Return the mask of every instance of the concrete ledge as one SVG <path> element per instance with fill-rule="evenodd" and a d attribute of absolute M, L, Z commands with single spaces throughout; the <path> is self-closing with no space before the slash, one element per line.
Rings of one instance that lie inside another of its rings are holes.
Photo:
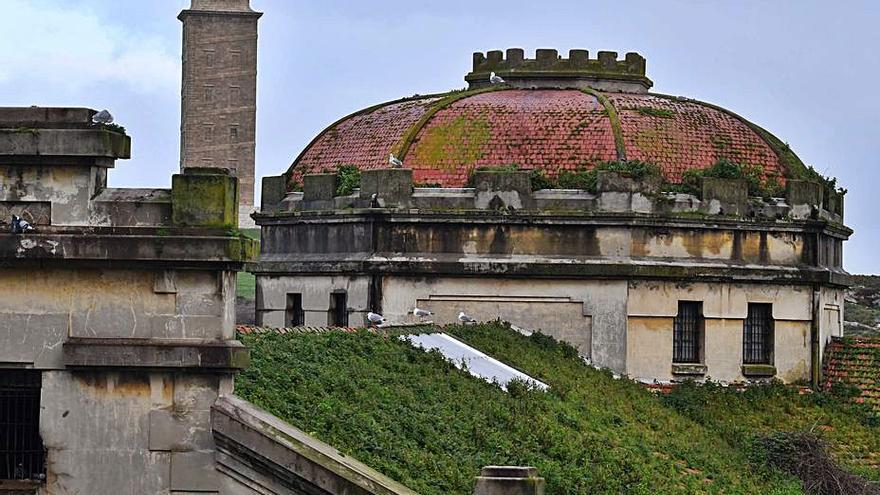
<path fill-rule="evenodd" d="M 674 363 L 672 366 L 672 375 L 691 376 L 704 376 L 707 372 L 707 366 L 702 364 L 678 364 Z"/>
<path fill-rule="evenodd" d="M 766 378 L 774 377 L 777 373 L 776 367 L 772 365 L 760 364 L 744 364 L 742 367 L 742 374 L 747 377 Z"/>
<path fill-rule="evenodd" d="M 111 158 L 124 159 L 130 158 L 131 138 L 126 135 L 95 127 L 86 129 L 0 128 L 0 156 L 14 158 L 18 156 L 30 156 L 51 159 L 53 164 L 58 164 L 57 158 L 70 156 L 79 157 Z"/>
<path fill-rule="evenodd" d="M 118 261 L 157 261 L 168 265 L 176 262 L 215 263 L 240 263 L 256 259 L 258 252 L 257 241 L 241 236 L 232 236 L 222 231 L 212 234 L 210 230 L 138 228 L 89 228 L 87 236 L 82 228 L 62 228 L 44 227 L 25 234 L 0 233 L 0 263 L 13 260 L 17 263 L 24 260 L 89 260 L 109 264 Z"/>
<path fill-rule="evenodd" d="M 219 398 L 212 409 L 212 426 L 218 450 L 218 471 L 263 493 L 290 493 L 368 495 L 418 495 L 413 491 L 354 459 L 343 454 L 272 415 L 237 397 L 228 396 Z"/>
<path fill-rule="evenodd" d="M 193 340 L 76 338 L 70 338 L 63 346 L 63 362 L 65 366 L 73 368 L 101 368 L 196 369 L 204 371 L 228 372 L 246 368 L 249 364 L 249 351 L 239 341 L 203 341 Z"/>

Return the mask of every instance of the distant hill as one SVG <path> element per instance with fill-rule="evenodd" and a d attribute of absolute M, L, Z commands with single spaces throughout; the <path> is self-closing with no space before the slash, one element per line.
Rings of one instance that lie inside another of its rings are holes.
<path fill-rule="evenodd" d="M 880 337 L 880 276 L 872 275 L 855 275 L 853 279 L 854 284 L 847 292 L 844 311 L 845 329 L 844 334 L 850 336 L 857 336 Z"/>
<path fill-rule="evenodd" d="M 517 386 L 507 393 L 456 368 L 437 353 L 424 353 L 395 337 L 361 331 L 354 333 L 263 333 L 239 335 L 252 352 L 252 366 L 235 378 L 237 394 L 424 495 L 470 495 L 474 477 L 485 464 L 535 465 L 547 480 L 547 495 L 658 494 L 756 494 L 789 495 L 805 493 L 800 482 L 769 466 L 787 464 L 766 452 L 766 439 L 783 432 L 808 431 L 819 433 L 840 465 L 869 479 L 880 480 L 880 427 L 873 426 L 861 409 L 830 394 L 800 394 L 798 389 L 777 385 L 755 386 L 744 392 L 716 385 L 684 385 L 659 398 L 639 384 L 587 366 L 572 347 L 537 333 L 527 337 L 498 324 L 444 327 L 444 331 L 550 385 L 548 393 Z M 860 490 L 842 493 L 876 493 Z"/>

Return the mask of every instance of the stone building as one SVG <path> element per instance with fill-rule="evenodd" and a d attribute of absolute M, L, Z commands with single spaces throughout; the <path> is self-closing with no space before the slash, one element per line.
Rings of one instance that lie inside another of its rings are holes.
<path fill-rule="evenodd" d="M 526 329 L 538 329 L 571 342 L 591 362 L 640 379 L 664 381 L 708 377 L 729 382 L 774 377 L 787 381 L 818 379 L 823 348 L 832 336 L 842 335 L 843 289 L 847 281 L 842 265 L 842 244 L 852 232 L 843 225 L 842 193 L 802 164 L 784 143 L 762 128 L 725 109 L 687 98 L 651 93 L 644 58 L 632 52 L 619 61 L 616 53 L 600 51 L 594 60 L 585 50 L 573 50 L 564 59 L 554 50 L 540 50 L 529 60 L 521 49 L 474 54 L 468 90 L 406 98 L 366 108 L 341 119 L 316 136 L 282 176 L 263 178 L 262 209 L 254 217 L 262 229 L 261 258 L 252 270 L 257 276 L 257 320 L 264 325 L 363 325 L 366 311 L 380 312 L 392 323 L 413 322 L 413 307 L 432 310 L 434 323 L 455 322 L 460 310 L 480 320 L 501 318 Z M 337 192 L 337 175 L 317 173 L 352 164 L 361 170 L 359 190 Z M 688 193 L 683 186 L 703 169 L 733 163 L 745 178 L 705 177 Z M 601 165 L 592 185 L 577 189 L 546 188 L 540 183 L 584 174 Z M 756 183 L 785 188 L 750 197 L 747 171 Z M 659 172 L 648 176 L 627 172 L 625 165 L 648 165 Z M 403 160 L 403 169 L 389 169 L 389 153 Z M 488 84 L 491 71 L 504 78 L 505 84 Z"/>
<path fill-rule="evenodd" d="M 193 0 L 190 9 L 184 10 L 178 15 L 183 25 L 182 87 L 181 94 L 181 172 L 190 167 L 227 169 L 239 179 L 240 211 L 239 224 L 243 227 L 253 227 L 250 215 L 254 205 L 255 142 L 256 120 L 257 23 L 262 14 L 251 9 L 248 0 Z"/>

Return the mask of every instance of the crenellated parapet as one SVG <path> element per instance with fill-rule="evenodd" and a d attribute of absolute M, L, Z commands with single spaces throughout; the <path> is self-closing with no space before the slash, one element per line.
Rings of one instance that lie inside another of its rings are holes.
<path fill-rule="evenodd" d="M 493 72 L 504 79 L 505 83 L 513 87 L 535 87 L 578 88 L 591 87 L 608 91 L 633 92 L 645 92 L 654 84 L 646 76 L 646 59 L 635 52 L 627 53 L 622 60 L 618 60 L 618 53 L 609 51 L 599 51 L 596 58 L 590 58 L 588 50 L 578 49 L 569 50 L 568 58 L 561 57 L 555 49 L 537 49 L 534 59 L 525 58 L 525 51 L 520 48 L 510 48 L 505 51 L 495 50 L 486 53 L 474 52 L 472 71 L 464 77 L 472 89 L 490 85 L 489 76 Z"/>

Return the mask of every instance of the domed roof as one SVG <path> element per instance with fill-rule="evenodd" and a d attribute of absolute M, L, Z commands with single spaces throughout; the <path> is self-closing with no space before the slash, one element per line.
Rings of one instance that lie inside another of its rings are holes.
<path fill-rule="evenodd" d="M 587 169 L 600 162 L 625 159 L 647 161 L 659 166 L 667 181 L 677 183 L 687 169 L 708 167 L 721 158 L 762 168 L 767 176 L 786 177 L 802 164 L 780 141 L 761 128 L 724 109 L 686 98 L 647 93 L 651 83 L 644 75 L 644 58 L 629 53 L 624 61 L 615 61 L 616 53 L 604 67 L 572 70 L 576 54 L 584 65 L 607 61 L 611 52 L 600 52 L 599 61 L 585 60 L 586 52 L 573 50 L 569 60 L 544 53 L 545 66 L 537 69 L 529 64 L 543 59 L 540 49 L 536 61 L 524 60 L 521 55 L 508 49 L 508 61 L 491 51 L 488 59 L 475 53 L 473 72 L 466 77 L 472 89 L 439 95 L 419 96 L 377 105 L 347 116 L 326 129 L 312 141 L 291 166 L 291 180 L 300 182 L 302 175 L 352 164 L 363 170 L 389 167 L 388 154 L 395 153 L 414 174 L 414 182 L 438 184 L 444 187 L 463 187 L 474 168 L 516 165 L 522 169 L 544 169 L 551 177 L 563 170 Z M 489 69 L 495 69 L 508 83 L 501 85 L 487 85 Z"/>

